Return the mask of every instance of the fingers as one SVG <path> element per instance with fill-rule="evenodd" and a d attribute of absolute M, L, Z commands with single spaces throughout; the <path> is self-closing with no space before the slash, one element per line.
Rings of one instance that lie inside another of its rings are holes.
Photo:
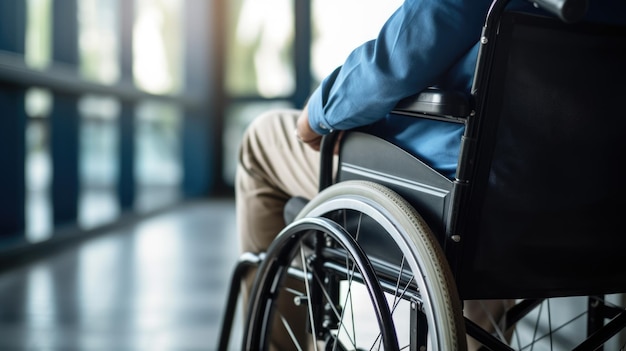
<path fill-rule="evenodd" d="M 295 130 L 295 135 L 299 142 L 307 145 L 317 151 L 319 151 L 322 137 L 321 135 L 318 135 L 312 139 L 306 139 L 302 138 L 299 134 L 298 129 Z"/>
<path fill-rule="evenodd" d="M 322 138 L 323 136 L 315 132 L 310 126 L 308 118 L 308 111 L 306 107 L 305 107 L 299 117 L 296 124 L 297 128 L 294 132 L 297 139 L 302 143 L 307 145 L 318 152 L 320 149 Z M 340 141 L 343 136 L 344 131 L 340 131 L 335 144 L 334 151 L 335 154 L 338 154 Z"/>
<path fill-rule="evenodd" d="M 308 111 L 306 107 L 305 107 L 302 112 L 297 121 L 297 127 L 295 131 L 296 138 L 302 143 L 307 145 L 317 151 L 319 151 L 321 142 L 322 136 L 314 131 L 310 126 L 308 119 Z"/>

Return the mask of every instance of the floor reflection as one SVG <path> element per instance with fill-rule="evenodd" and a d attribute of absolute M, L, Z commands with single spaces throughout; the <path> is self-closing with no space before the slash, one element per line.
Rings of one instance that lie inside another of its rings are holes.
<path fill-rule="evenodd" d="M 109 233 L 22 267 L 0 273 L 0 350 L 214 350 L 231 270 L 237 258 L 237 249 L 233 201 L 221 200 L 187 205 L 148 219 L 130 228 Z"/>

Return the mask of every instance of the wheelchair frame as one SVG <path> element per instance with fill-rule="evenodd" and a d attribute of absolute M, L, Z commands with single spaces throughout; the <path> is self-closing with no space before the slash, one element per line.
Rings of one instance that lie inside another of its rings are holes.
<path fill-rule="evenodd" d="M 505 12 L 506 0 L 495 0 L 485 22 L 471 102 L 458 93 L 430 90 L 400 103 L 394 113 L 403 115 L 438 119 L 453 123 L 463 123 L 466 127 L 456 179 L 450 181 L 423 163 L 395 147 L 370 136 L 351 133 L 343 137 L 342 146 L 354 150 L 364 150 L 363 146 L 377 144 L 376 150 L 396 155 L 395 159 L 369 166 L 364 155 L 343 153 L 340 157 L 340 170 L 337 176 L 337 182 L 358 179 L 373 180 L 399 194 L 420 211 L 439 242 L 458 286 L 460 295 L 455 299 L 496 298 L 519 298 L 523 299 L 506 313 L 506 326 L 512 326 L 536 306 L 548 297 L 589 295 L 589 309 L 587 328 L 588 337 L 575 350 L 599 349 L 604 342 L 626 327 L 626 311 L 604 304 L 604 294 L 626 292 L 626 272 L 611 271 L 600 277 L 583 276 L 584 284 L 569 282 L 564 287 L 557 284 L 545 288 L 538 283 L 522 287 L 507 281 L 503 289 L 486 292 L 472 286 L 481 272 L 467 268 L 467 251 L 475 250 L 470 241 L 477 240 L 478 234 L 466 230 L 465 226 L 476 229 L 481 226 L 479 209 L 466 209 L 477 191 L 484 191 L 489 186 L 485 183 L 491 168 L 477 153 L 494 148 L 493 143 L 486 145 L 477 140 L 488 122 L 497 123 L 493 119 L 489 121 L 477 117 L 494 115 L 492 99 L 502 99 L 502 96 L 490 97 L 485 94 L 493 83 L 494 76 L 503 73 L 493 59 L 499 47 L 491 44 L 497 42 L 502 20 L 525 21 L 524 17 L 506 17 Z M 332 224 L 332 220 L 319 219 L 297 222 L 282 233 L 276 247 L 290 244 L 289 236 L 295 236 L 305 227 L 311 230 L 321 230 L 342 242 L 346 251 L 357 260 L 363 260 L 360 279 L 371 281 L 377 273 L 368 271 L 368 259 L 355 243 L 346 238 L 351 236 Z M 219 350 L 226 350 L 242 278 L 251 268 L 255 268 L 267 261 L 264 255 L 247 254 L 242 256 L 234 273 L 219 345 Z M 332 155 L 337 135 L 333 134 L 323 139 L 321 154 L 320 191 L 325 190 L 335 183 L 332 170 Z M 469 320 L 464 318 L 464 328 L 459 328 L 491 350 L 512 350 L 507 345 Z M 560 1 L 548 2 L 566 22 L 579 17 L 582 2 L 581 1 L 560 2 L 564 7 L 556 6 Z M 371 283 L 374 287 L 371 292 L 373 305 L 385 305 L 384 297 L 379 294 L 387 288 Z M 395 338 L 387 327 L 394 323 L 382 321 L 381 333 L 391 333 L 384 339 Z M 625 186 L 616 187 L 617 198 L 625 194 Z M 389 177 L 386 170 L 401 172 L 400 176 Z M 558 266 L 555 275 L 562 274 L 567 267 Z M 427 187 L 428 191 L 414 192 L 415 187 Z M 623 44 L 626 31 L 622 28 L 619 33 Z M 482 184 L 474 185 L 474 178 L 486 180 Z M 618 214 L 626 209 L 622 204 L 614 213 Z M 390 343 L 384 349 L 394 349 L 398 346 Z M 550 221 L 542 219 L 542 224 L 553 225 Z M 410 327 L 417 332 L 419 323 Z M 324 250 L 319 247 L 314 245 L 312 250 Z M 425 341 L 419 340 L 418 345 L 425 345 Z M 418 316 L 412 316 L 411 321 L 417 320 Z M 584 286 L 590 282 L 595 286 Z M 604 319 L 611 319 L 606 325 Z M 421 182 L 416 186 L 415 179 Z M 497 133 L 488 129 L 488 133 Z"/>

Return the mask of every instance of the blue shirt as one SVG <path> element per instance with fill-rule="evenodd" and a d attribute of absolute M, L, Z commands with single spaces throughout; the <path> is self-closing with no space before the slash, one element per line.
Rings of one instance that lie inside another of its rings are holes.
<path fill-rule="evenodd" d="M 406 0 L 402 5 L 386 22 L 376 39 L 365 43 L 354 50 L 342 65 L 324 79 L 311 96 L 308 103 L 309 122 L 312 129 L 322 135 L 334 130 L 345 130 L 367 125 L 369 131 L 386 139 L 409 151 L 451 179 L 455 173 L 464 125 L 460 124 L 390 115 L 391 110 L 401 99 L 419 92 L 431 86 L 470 92 L 478 50 L 478 41 L 491 0 Z M 589 18 L 597 18 L 602 6 L 611 8 L 610 22 L 624 23 L 626 2 L 621 0 L 591 0 Z M 509 9 L 538 12 L 527 0 L 512 0 Z"/>

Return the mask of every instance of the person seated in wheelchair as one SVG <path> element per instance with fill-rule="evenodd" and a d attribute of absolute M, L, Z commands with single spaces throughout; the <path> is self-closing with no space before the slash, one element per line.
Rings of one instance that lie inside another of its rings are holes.
<path fill-rule="evenodd" d="M 352 51 L 343 64 L 324 79 L 310 97 L 306 106 L 301 110 L 280 110 L 267 112 L 253 121 L 246 131 L 241 145 L 236 180 L 237 221 L 242 252 L 264 252 L 284 226 L 283 212 L 286 202 L 291 198 L 297 196 L 312 199 L 318 191 L 319 152 L 321 137 L 331 132 L 358 128 L 392 142 L 414 155 L 448 178 L 454 179 L 464 125 L 439 121 L 404 117 L 392 114 L 392 110 L 399 101 L 432 86 L 464 92 L 470 94 L 478 51 L 478 44 L 485 17 L 492 0 L 406 0 L 385 23 L 376 39 L 366 42 Z M 499 320 L 510 301 L 498 301 L 465 304 L 465 315 L 487 330 L 491 329 L 489 319 Z M 590 1 L 587 20 L 624 23 L 624 13 L 615 10 L 624 7 L 623 0 Z M 510 10 L 546 14 L 527 0 L 512 0 L 509 6 Z M 470 345 L 470 349 L 476 349 L 477 345 Z M 252 280 L 249 276 L 248 290 Z"/>

